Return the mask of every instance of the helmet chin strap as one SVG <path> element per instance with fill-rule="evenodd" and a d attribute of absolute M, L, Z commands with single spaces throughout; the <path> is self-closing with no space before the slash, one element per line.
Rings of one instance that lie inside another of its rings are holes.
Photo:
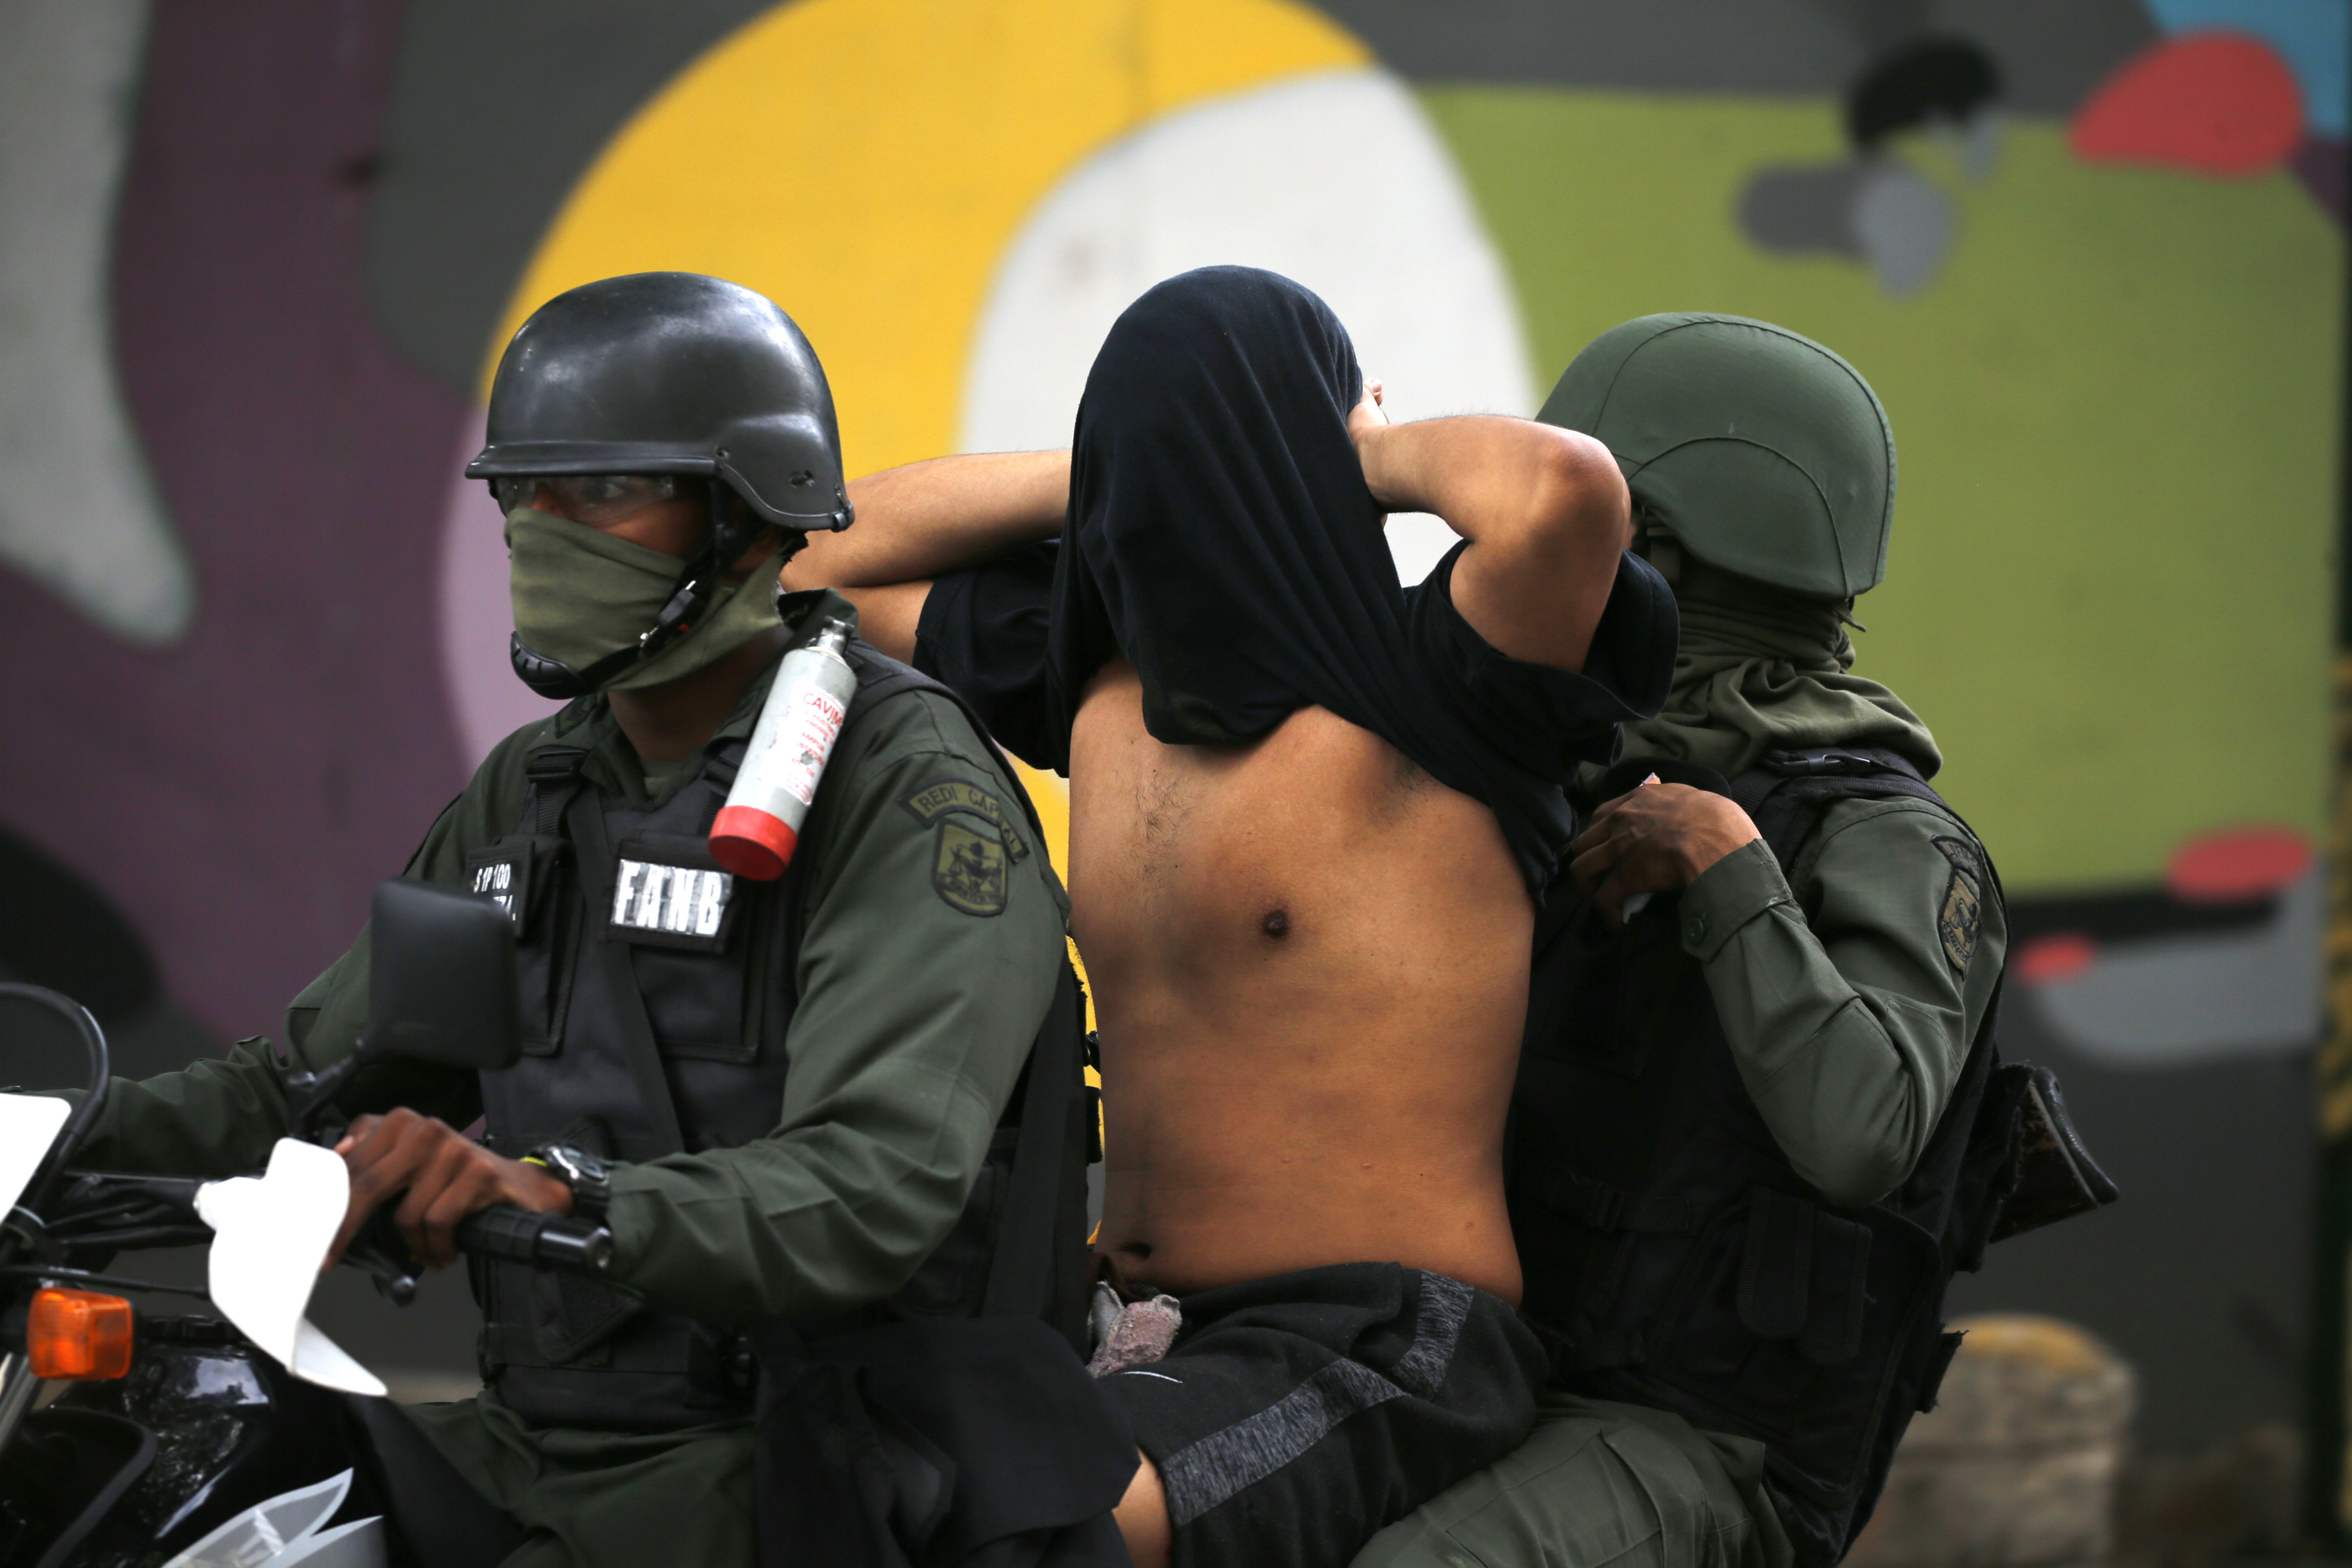
<path fill-rule="evenodd" d="M 709 508 L 714 523 L 710 543 L 685 567 L 656 621 L 633 644 L 612 652 L 580 670 L 530 650 L 518 632 L 510 637 L 510 663 L 517 675 L 538 695 L 552 699 L 569 699 L 594 693 L 630 670 L 656 657 L 692 632 L 718 597 L 730 567 L 747 549 L 764 522 L 735 496 L 723 480 L 709 479 Z"/>

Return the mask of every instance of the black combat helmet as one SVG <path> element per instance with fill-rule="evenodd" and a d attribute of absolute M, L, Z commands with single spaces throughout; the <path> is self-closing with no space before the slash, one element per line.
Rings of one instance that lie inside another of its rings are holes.
<path fill-rule="evenodd" d="M 516 673 L 545 696 L 580 695 L 661 652 L 698 625 L 719 590 L 726 570 L 770 523 L 786 528 L 788 555 L 799 532 L 847 528 L 855 515 L 846 496 L 834 406 L 824 370 L 803 332 L 773 301 L 740 285 L 697 274 L 661 271 L 611 277 L 572 288 L 542 305 L 520 328 L 500 359 L 488 403 L 486 445 L 464 470 L 509 501 L 502 481 L 540 476 L 607 474 L 699 476 L 712 486 L 713 541 L 685 570 L 657 621 L 636 642 L 578 671 L 513 643 Z"/>

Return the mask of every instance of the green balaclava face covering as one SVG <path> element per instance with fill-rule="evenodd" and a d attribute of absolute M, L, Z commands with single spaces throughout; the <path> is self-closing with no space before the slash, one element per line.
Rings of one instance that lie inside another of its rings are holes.
<path fill-rule="evenodd" d="M 1624 756 L 1654 755 L 1698 763 L 1731 778 L 1752 768 L 1766 749 L 1822 746 L 1887 747 L 1931 775 L 1941 759 L 1927 727 L 1886 687 L 1849 673 L 1855 653 L 1840 618 L 1843 605 L 1884 579 L 1895 480 L 1894 439 L 1882 405 L 1856 370 L 1825 348 L 1787 329 L 1744 319 L 1686 313 L 1640 318 L 1605 332 L 1571 362 L 1538 418 L 1601 439 L 1620 463 L 1649 537 L 1682 557 L 1674 578 L 1682 629 L 1668 706 L 1656 718 L 1625 726 Z"/>
<path fill-rule="evenodd" d="M 572 520 L 525 507 L 509 512 L 506 528 L 515 630 L 530 650 L 579 669 L 633 642 L 656 622 L 685 565 L 680 559 Z M 728 654 L 777 623 L 774 572 L 757 566 L 712 606 L 700 625 L 654 658 L 605 683 L 604 690 L 639 689 L 676 679 Z"/>
<path fill-rule="evenodd" d="M 1697 763 L 1732 779 L 1754 767 L 1766 750 L 1832 747 L 1881 747 L 1895 751 L 1928 777 L 1940 768 L 1941 756 L 1929 730 L 1891 689 L 1851 672 L 1855 652 L 1840 618 L 1841 602 L 1791 595 L 1685 559 L 1675 589 L 1681 632 L 1667 705 L 1655 717 L 1625 725 L 1623 755 L 1664 757 Z"/>

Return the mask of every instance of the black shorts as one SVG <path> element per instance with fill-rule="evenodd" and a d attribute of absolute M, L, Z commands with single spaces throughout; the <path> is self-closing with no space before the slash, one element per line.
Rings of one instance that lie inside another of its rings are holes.
<path fill-rule="evenodd" d="M 1359 1262 L 1282 1275 L 1184 1298 L 1182 1329 L 1165 1360 L 1104 1377 L 1098 1385 L 1127 1415 L 1140 1448 L 1159 1469 L 1173 1529 L 1172 1568 L 1342 1568 L 1373 1533 L 1517 1447 L 1533 1427 L 1536 1391 L 1549 1371 L 1541 1343 L 1505 1301 L 1449 1278 L 1391 1264 Z"/>

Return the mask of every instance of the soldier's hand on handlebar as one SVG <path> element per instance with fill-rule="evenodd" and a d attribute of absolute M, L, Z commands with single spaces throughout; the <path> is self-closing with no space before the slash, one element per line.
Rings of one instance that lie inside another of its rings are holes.
<path fill-rule="evenodd" d="M 1723 795 L 1684 785 L 1661 783 L 1654 776 L 1639 787 L 1600 806 L 1584 832 L 1571 845 L 1570 874 L 1601 907 L 1612 927 L 1623 925 L 1623 902 L 1634 894 L 1680 891 L 1728 853 L 1760 836 L 1754 823 L 1737 803 Z"/>
<path fill-rule="evenodd" d="M 435 1270 L 446 1267 L 458 1257 L 453 1231 L 468 1216 L 498 1204 L 536 1212 L 569 1213 L 572 1188 L 539 1166 L 502 1157 L 467 1139 L 443 1122 L 404 1108 L 357 1119 L 335 1148 L 350 1168 L 350 1207 L 325 1263 L 332 1268 L 369 1215 L 381 1204 L 398 1197 L 392 1218 L 415 1260 Z"/>

